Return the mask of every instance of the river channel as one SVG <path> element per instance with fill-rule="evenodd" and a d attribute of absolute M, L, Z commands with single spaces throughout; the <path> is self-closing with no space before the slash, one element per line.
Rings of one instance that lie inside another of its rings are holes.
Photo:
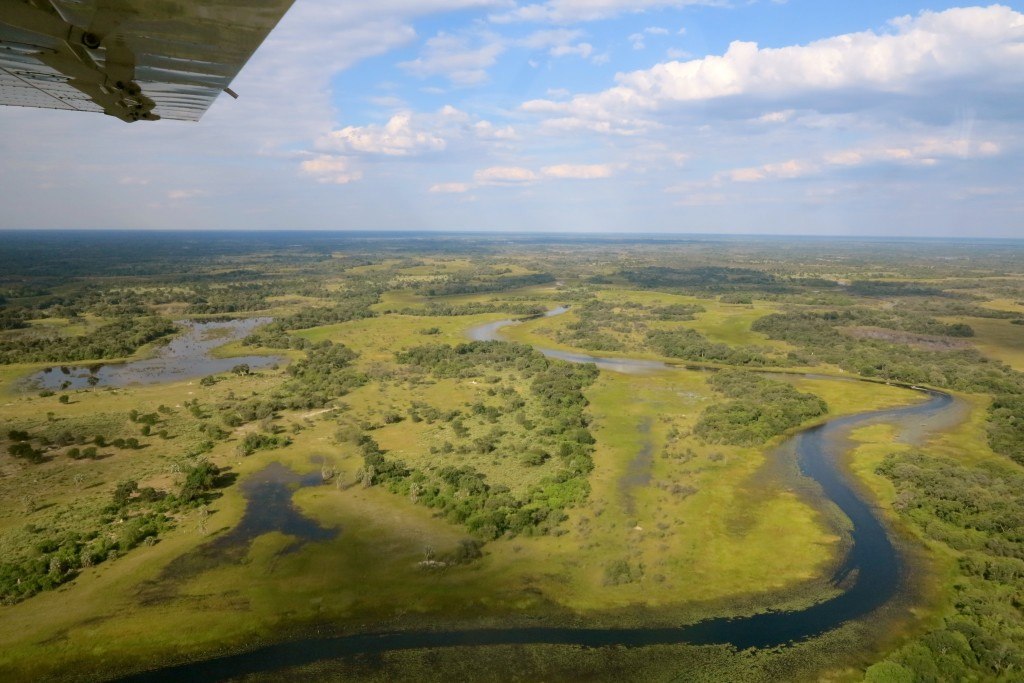
<path fill-rule="evenodd" d="M 849 542 L 845 557 L 833 575 L 833 584 L 844 588 L 838 595 L 800 610 L 765 612 L 748 616 L 711 619 L 688 625 L 645 628 L 520 627 L 425 631 L 399 631 L 310 638 L 265 646 L 251 651 L 145 672 L 129 679 L 151 681 L 216 680 L 299 666 L 339 657 L 411 649 L 501 645 L 550 644 L 591 647 L 684 644 L 728 644 L 740 649 L 782 646 L 818 636 L 854 620 L 865 618 L 893 599 L 900 590 L 906 563 L 873 506 L 860 495 L 841 465 L 841 457 L 848 445 L 846 439 L 852 429 L 872 424 L 891 424 L 902 430 L 941 420 L 954 412 L 955 399 L 946 393 L 913 387 L 905 387 L 922 395 L 924 401 L 909 406 L 839 417 L 794 435 L 784 446 L 796 453 L 801 474 L 815 481 L 823 493 L 849 520 Z M 572 362 L 593 363 L 606 370 L 631 373 L 679 369 L 656 361 L 608 358 L 537 348 L 547 356 Z M 500 340 L 500 330 L 518 321 L 501 321 L 471 329 L 469 337 L 476 341 Z M 566 312 L 566 307 L 548 312 L 548 317 Z"/>

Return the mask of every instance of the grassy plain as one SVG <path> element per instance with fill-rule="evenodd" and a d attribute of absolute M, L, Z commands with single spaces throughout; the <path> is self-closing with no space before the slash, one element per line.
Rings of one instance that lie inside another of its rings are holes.
<path fill-rule="evenodd" d="M 329 458 L 343 484 L 299 490 L 294 497 L 299 509 L 325 526 L 342 530 L 336 539 L 281 556 L 286 540 L 278 535 L 259 538 L 242 560 L 173 581 L 173 597 L 151 606 L 139 597 L 170 561 L 236 524 L 245 505 L 238 487 L 231 487 L 214 503 L 202 534 L 198 519 L 179 519 L 178 529 L 157 544 L 83 572 L 71 585 L 6 608 L 0 635 L 6 645 L 0 665 L 25 674 L 41 673 L 55 664 L 82 666 L 102 655 L 107 665 L 131 667 L 154 656 L 167 658 L 180 649 L 219 648 L 322 619 L 351 628 L 394 620 L 482 618 L 537 614 L 568 620 L 574 613 L 615 622 L 614 614 L 643 605 L 695 616 L 723 603 L 739 606 L 752 597 L 805 584 L 835 561 L 837 537 L 823 524 L 815 507 L 791 492 L 751 487 L 767 457 L 761 449 L 695 446 L 692 460 L 671 458 L 670 430 L 688 431 L 711 396 L 701 372 L 675 371 L 646 376 L 605 374 L 588 393 L 598 446 L 589 505 L 570 512 L 563 536 L 504 539 L 488 544 L 485 559 L 475 566 L 432 574 L 417 567 L 428 545 L 440 551 L 453 547 L 466 532 L 433 516 L 429 510 L 378 489 L 349 488 L 362 461 L 352 446 L 335 443 L 336 414 L 283 413 L 277 423 L 302 427 L 292 446 L 239 459 L 232 440 L 216 447 L 212 458 L 244 478 L 274 460 L 301 472 L 316 471 L 313 456 Z M 145 485 L 171 484 L 170 463 L 199 439 L 186 421 L 171 419 L 173 439 L 151 439 L 141 451 L 115 452 L 107 459 L 66 464 L 60 460 L 9 474 L 12 487 L 40 502 L 31 515 L 7 514 L 2 528 L 59 525 L 49 514 L 85 515 L 106 501 L 111 483 L 131 475 Z M 197 397 L 206 405 L 229 393 L 258 393 L 277 382 L 268 370 L 250 377 L 233 377 L 201 391 L 196 383 L 75 392 L 66 406 L 52 397 L 21 396 L 4 408 L 11 425 L 29 424 L 40 412 L 53 411 L 57 420 L 114 436 L 136 430 L 124 417 L 132 407 L 147 411 L 165 403 L 180 415 L 182 402 Z M 500 317 L 489 315 L 446 319 L 392 316 L 318 328 L 302 333 L 307 339 L 342 341 L 361 353 L 360 364 L 367 369 L 390 362 L 396 350 L 428 341 L 460 342 L 467 327 Z M 370 420 L 387 410 L 405 411 L 413 400 L 445 406 L 463 405 L 477 399 L 483 388 L 450 380 L 412 389 L 394 381 L 367 385 L 344 398 L 346 419 Z M 445 437 L 432 428 L 405 422 L 380 428 L 375 434 L 382 446 L 413 462 Z M 609 562 L 623 559 L 637 572 L 634 581 L 606 586 Z M 634 486 L 621 484 L 645 448 L 651 455 Z M 875 395 L 872 406 L 895 402 L 892 398 Z M 424 326 L 440 327 L 440 334 L 422 335 Z M 503 475 L 497 466 L 487 475 L 499 482 Z M 82 474 L 79 491 L 72 482 Z"/>
<path fill-rule="evenodd" d="M 835 590 L 826 582 L 842 551 L 843 527 L 799 479 L 782 435 L 763 445 L 746 447 L 706 444 L 691 434 L 705 407 L 723 399 L 708 386 L 706 372 L 682 369 L 641 374 L 603 373 L 586 392 L 591 431 L 596 439 L 589 497 L 549 536 L 505 536 L 487 543 L 479 561 L 432 571 L 422 561 L 456 549 L 469 533 L 406 497 L 357 483 L 364 457 L 352 440 L 338 439 L 338 431 L 359 427 L 393 457 L 426 471 L 466 464 L 517 494 L 557 473 L 556 461 L 525 469 L 517 458 L 470 452 L 442 453 L 445 442 L 456 440 L 447 423 L 411 420 L 416 405 L 467 411 L 500 385 L 528 396 L 530 384 L 513 373 L 494 372 L 477 379 L 415 379 L 394 354 L 422 344 L 462 344 L 470 327 L 514 317 L 507 313 L 432 317 L 388 313 L 427 304 L 571 304 L 577 283 L 431 298 L 408 286 L 476 271 L 480 264 L 465 258 L 392 259 L 348 269 L 346 277 L 390 278 L 370 318 L 297 330 L 292 335 L 309 343 L 341 342 L 360 355 L 353 366 L 369 380 L 326 408 L 278 411 L 271 419 L 234 428 L 207 456 L 245 482 L 273 462 L 300 474 L 317 473 L 326 463 L 337 473 L 323 484 L 294 490 L 295 509 L 338 535 L 291 549 L 296 538 L 269 532 L 216 563 L 178 563 L 239 525 L 247 506 L 241 486 L 229 486 L 207 508 L 181 513 L 161 540 L 90 568 L 62 587 L 0 608 L 0 671 L 10 679 L 45 679 L 71 670 L 88 679 L 245 647 L 309 632 L 353 632 L 466 625 L 548 624 L 627 625 L 678 624 L 709 616 L 807 604 Z M 58 448 L 39 466 L 6 458 L 0 468 L 0 552 L 17 555 L 47 533 L 73 528 L 102 513 L 117 482 L 127 479 L 170 491 L 180 484 L 177 466 L 203 443 L 200 422 L 217 422 L 219 403 L 268 395 L 287 378 L 285 368 L 222 377 L 211 387 L 194 382 L 70 392 L 68 401 L 18 392 L 16 379 L 45 364 L 0 366 L 4 431 L 22 428 L 49 433 L 65 428 L 91 435 L 142 438 L 139 450 L 104 449 L 102 459 L 72 461 Z M 865 656 L 848 643 L 874 642 L 864 624 L 850 624 L 823 638 L 764 656 L 685 647 L 590 651 L 545 646 L 489 649 L 494 676 L 515 664 L 540 678 L 566 673 L 583 678 L 666 677 L 684 672 L 709 679 L 810 678 L 856 679 Z M 751 330 L 754 320 L 785 309 L 779 303 L 728 304 L 711 297 L 603 286 L 592 289 L 601 302 L 650 306 L 701 305 L 693 321 L 646 321 L 650 329 L 691 328 L 716 343 L 758 347 L 780 356 L 795 349 Z M 363 660 L 336 663 L 333 671 L 371 680 L 455 679 L 480 656 L 473 649 L 444 652 L 388 653 L 372 666 Z M 904 405 L 921 399 L 913 392 L 887 385 L 780 374 L 779 378 L 825 399 L 833 417 Z M 894 487 L 874 471 L 888 453 L 908 449 L 885 424 L 855 431 L 849 467 L 891 518 Z M 994 457 L 985 444 L 986 397 L 962 394 L 960 415 L 926 444 L 933 451 L 978 463 Z M 946 608 L 952 556 L 936 549 L 931 557 L 918 548 L 926 589 L 912 621 L 894 628 L 895 638 L 910 637 Z M 1024 354 L 1019 327 L 1004 320 L 970 319 L 979 349 L 1020 369 Z M 580 351 L 555 340 L 556 333 L 579 318 L 573 309 L 563 316 L 531 320 L 505 329 L 508 339 L 544 347 Z M 270 428 L 292 437 L 291 445 L 243 457 L 236 449 L 244 435 Z M 160 426 L 169 436 L 141 436 L 128 411 L 153 412 L 163 405 Z M 324 301 L 292 295 L 271 297 L 266 313 L 284 315 Z M 638 332 L 628 352 L 597 353 L 665 360 L 645 348 Z M 519 262 L 493 263 L 512 276 L 535 272 Z M 236 343 L 219 348 L 218 355 L 249 354 L 253 349 Z M 59 320 L 41 319 L 33 323 L 77 334 Z M 183 404 L 198 399 L 205 417 L 193 418 Z M 516 434 L 510 415 L 501 415 L 492 424 Z M 491 427 L 467 420 L 469 440 Z M 296 348 L 274 351 L 294 361 L 305 356 Z M 326 292 L 344 291 L 345 281 L 326 281 Z"/>
<path fill-rule="evenodd" d="M 1010 320 L 968 317 L 961 317 L 954 320 L 970 325 L 976 335 L 968 341 L 984 355 L 995 360 L 1001 361 L 1019 371 L 1024 371 L 1024 325 L 1013 324 Z"/>

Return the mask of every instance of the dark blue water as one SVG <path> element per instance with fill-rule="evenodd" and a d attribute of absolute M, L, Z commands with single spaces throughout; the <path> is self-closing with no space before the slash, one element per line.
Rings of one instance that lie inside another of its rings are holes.
<path fill-rule="evenodd" d="M 247 652 L 142 673 L 127 680 L 145 681 L 216 680 L 300 666 L 351 655 L 414 649 L 501 645 L 550 644 L 590 647 L 621 646 L 634 647 L 673 644 L 727 644 L 739 649 L 779 647 L 821 635 L 853 620 L 865 618 L 892 599 L 899 591 L 904 570 L 903 561 L 872 505 L 860 497 L 843 473 L 839 461 L 849 429 L 869 424 L 922 422 L 950 410 L 955 399 L 941 392 L 915 389 L 929 397 L 924 402 L 910 406 L 843 417 L 809 429 L 791 438 L 802 474 L 816 481 L 825 496 L 851 521 L 850 548 L 831 580 L 846 589 L 835 597 L 800 610 L 767 612 L 743 617 L 711 619 L 677 627 L 636 628 L 524 627 L 388 632 L 313 638 L 256 647 Z M 487 329 L 492 339 L 501 325 Z"/>

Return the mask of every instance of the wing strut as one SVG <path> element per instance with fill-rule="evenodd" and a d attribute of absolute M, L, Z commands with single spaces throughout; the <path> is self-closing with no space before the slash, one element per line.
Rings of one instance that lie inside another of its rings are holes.
<path fill-rule="evenodd" d="M 111 40 L 107 45 L 106 36 L 115 34 L 116 24 L 104 20 L 103 13 L 96 13 L 90 26 L 80 26 L 61 15 L 56 6 L 48 3 L 45 9 L 27 2 L 14 2 L 4 10 L 5 33 L 21 34 L 12 43 L 67 78 L 67 84 L 82 92 L 107 114 L 128 122 L 160 119 L 153 111 L 155 104 L 153 100 L 145 96 L 135 79 L 135 58 L 131 50 L 122 42 Z"/>

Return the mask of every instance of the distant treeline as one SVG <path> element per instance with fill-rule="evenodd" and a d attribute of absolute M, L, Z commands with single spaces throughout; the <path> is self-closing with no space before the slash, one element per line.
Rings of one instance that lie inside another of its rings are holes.
<path fill-rule="evenodd" d="M 396 311 L 385 311 L 385 313 L 396 313 L 402 315 L 429 317 L 450 317 L 475 315 L 500 312 L 524 316 L 540 315 L 548 309 L 541 305 L 526 303 L 504 303 L 498 304 L 481 302 L 458 304 L 431 302 L 421 307 L 406 307 Z"/>
<path fill-rule="evenodd" d="M 532 286 L 544 285 L 554 283 L 556 278 L 549 273 L 532 274 L 501 277 L 475 278 L 468 278 L 453 276 L 445 282 L 431 282 L 423 286 L 423 292 L 430 296 L 444 296 L 507 291 Z"/>
<path fill-rule="evenodd" d="M 989 360 L 973 349 L 932 350 L 915 348 L 909 345 L 874 339 L 856 339 L 840 333 L 840 328 L 858 320 L 871 319 L 855 315 L 849 318 L 842 313 L 827 312 L 823 313 L 800 312 L 768 315 L 753 322 L 753 330 L 798 346 L 815 362 L 829 363 L 863 376 L 909 383 L 919 383 L 965 391 L 999 394 L 1024 392 L 1024 374 L 1014 371 L 1001 363 Z M 968 330 L 949 325 L 947 332 L 966 334 Z"/>
<path fill-rule="evenodd" d="M 762 291 L 772 291 L 779 287 L 781 283 L 775 276 L 761 271 L 744 268 L 733 268 L 713 266 L 695 267 L 683 269 L 657 266 L 651 266 L 620 271 L 619 275 L 631 283 L 644 288 L 725 291 L 737 289 L 754 289 Z"/>

